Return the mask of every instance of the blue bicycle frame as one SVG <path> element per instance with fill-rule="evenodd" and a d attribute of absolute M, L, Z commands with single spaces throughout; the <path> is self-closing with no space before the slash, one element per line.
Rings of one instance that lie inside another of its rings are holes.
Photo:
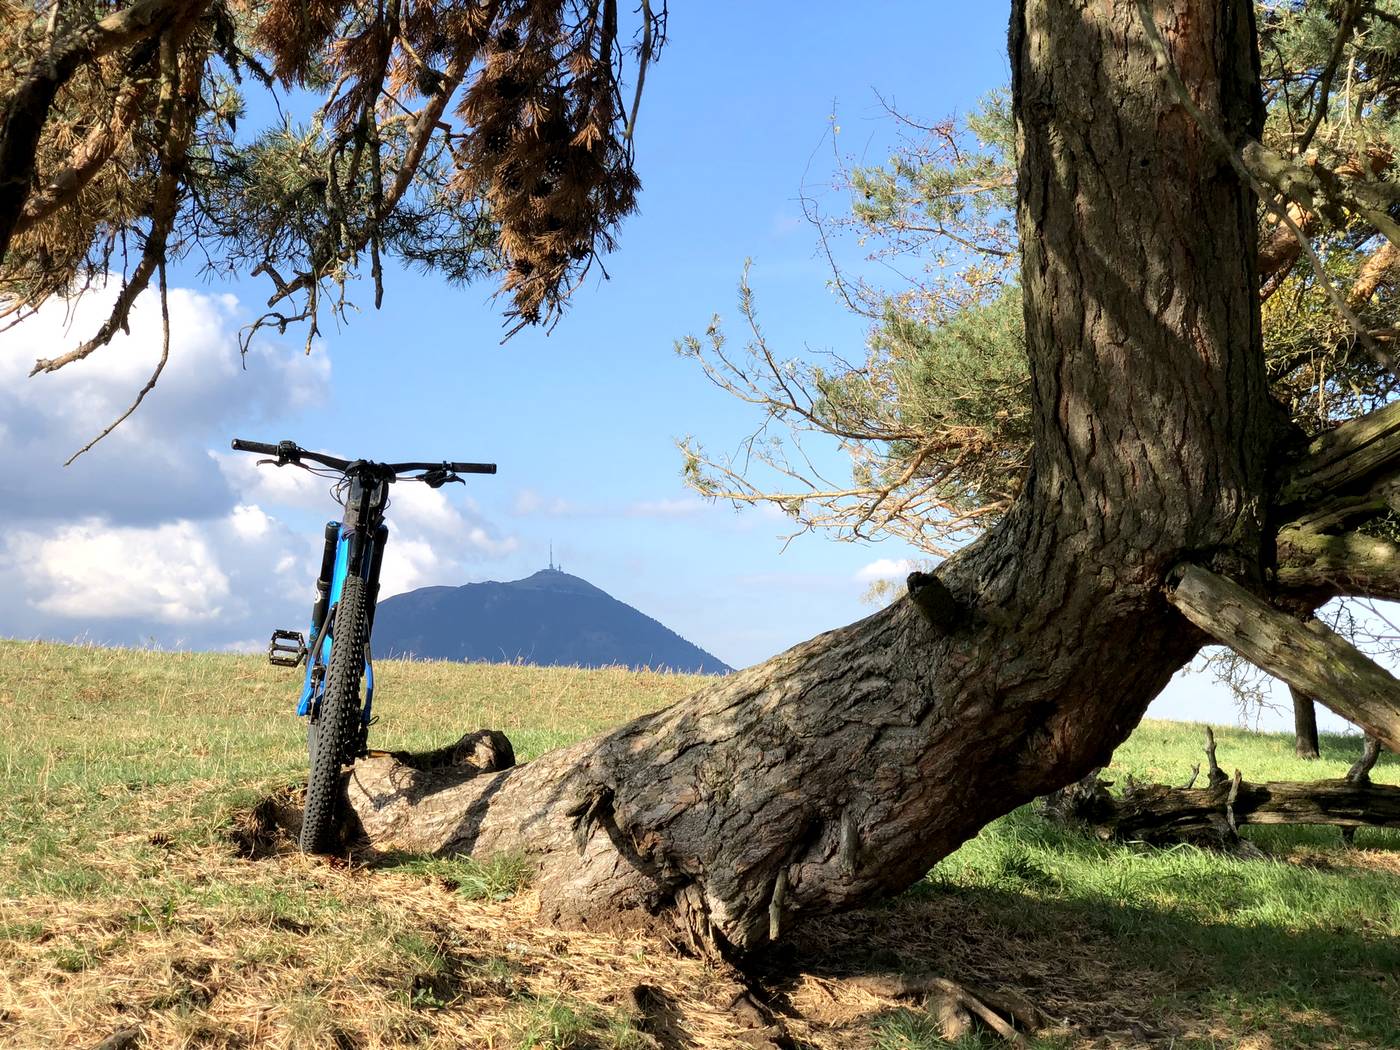
<path fill-rule="evenodd" d="M 299 717 L 318 716 L 334 639 L 334 619 L 348 573 L 353 529 L 333 520 L 326 527 L 327 548 L 323 560 L 323 576 L 318 582 L 318 594 L 308 637 L 314 640 L 308 650 L 304 685 L 297 709 Z M 382 523 L 372 534 L 365 536 L 359 574 L 365 580 L 370 598 L 368 613 L 371 626 L 378 587 L 378 577 L 388 531 Z M 371 719 L 374 684 L 373 663 L 369 639 L 367 634 L 363 655 L 364 698 L 361 715 L 361 731 L 366 732 Z M 324 571 L 327 562 L 330 566 L 329 579 Z"/>

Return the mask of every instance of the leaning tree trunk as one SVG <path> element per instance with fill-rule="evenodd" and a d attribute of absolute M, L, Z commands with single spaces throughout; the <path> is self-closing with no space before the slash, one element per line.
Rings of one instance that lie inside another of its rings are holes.
<path fill-rule="evenodd" d="M 1286 432 L 1266 395 L 1257 294 L 1255 200 L 1184 107 L 1146 44 L 1133 0 L 1090 5 L 1016 0 L 1009 35 L 1018 148 L 1026 332 L 1034 395 L 1034 461 L 1019 501 L 993 530 L 928 576 L 911 577 L 911 597 L 848 627 L 821 636 L 606 735 L 499 773 L 420 771 L 383 756 L 357 764 L 348 792 L 367 836 L 380 846 L 429 851 L 525 850 L 538 859 L 546 917 L 594 923 L 654 915 L 678 921 L 703 942 L 744 950 L 779 934 L 793 922 L 902 890 L 992 819 L 1105 763 L 1171 676 L 1206 638 L 1168 602 L 1175 566 L 1191 561 L 1257 590 L 1268 562 L 1271 467 Z M 1258 133 L 1261 113 L 1251 0 L 1159 2 L 1168 53 L 1200 109 L 1233 140 Z"/>

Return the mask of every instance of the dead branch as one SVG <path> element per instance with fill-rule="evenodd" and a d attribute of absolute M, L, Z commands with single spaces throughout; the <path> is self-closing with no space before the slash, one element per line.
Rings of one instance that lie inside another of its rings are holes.
<path fill-rule="evenodd" d="M 170 343 L 170 324 L 166 270 L 165 264 L 162 260 L 158 265 L 160 299 L 162 319 L 162 347 L 160 359 L 148 380 L 125 411 L 109 424 L 96 436 L 75 452 L 65 461 L 64 466 L 68 466 L 110 434 L 123 422 L 134 413 L 157 383 L 169 361 Z"/>
<path fill-rule="evenodd" d="M 991 990 L 933 975 L 922 974 L 893 974 L 848 979 L 845 983 L 880 998 L 922 1000 L 925 1009 L 936 1017 L 942 1037 L 952 1043 L 971 1034 L 973 1016 L 983 1022 L 989 1029 L 1014 1046 L 1023 1047 L 1030 1045 L 1022 1033 L 1036 1031 L 1047 1023 L 1044 1013 L 1022 994 L 1008 990 Z"/>
<path fill-rule="evenodd" d="M 1208 761 L 1207 784 L 1208 788 L 1215 788 L 1227 783 L 1231 780 L 1218 765 L 1216 750 L 1216 743 L 1212 727 L 1206 726 L 1204 731 L 1205 739 L 1204 751 Z"/>

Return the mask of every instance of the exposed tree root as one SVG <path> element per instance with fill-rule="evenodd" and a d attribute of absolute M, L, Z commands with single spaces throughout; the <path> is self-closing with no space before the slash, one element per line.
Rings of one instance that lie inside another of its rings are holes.
<path fill-rule="evenodd" d="M 942 1037 L 952 1043 L 971 1034 L 977 1021 L 1013 1045 L 1029 1046 L 1022 1032 L 1035 1032 L 1047 1024 L 1044 1013 L 1025 996 L 1008 989 L 994 991 L 932 975 L 896 974 L 851 978 L 848 983 L 873 995 L 893 999 L 922 999 L 924 1009 L 936 1019 Z"/>

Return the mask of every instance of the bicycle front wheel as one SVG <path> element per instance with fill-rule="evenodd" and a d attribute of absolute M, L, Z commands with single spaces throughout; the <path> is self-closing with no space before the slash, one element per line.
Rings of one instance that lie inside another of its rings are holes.
<path fill-rule="evenodd" d="M 361 714 L 360 689 L 367 626 L 365 582 L 353 574 L 345 579 L 332 628 L 332 645 L 323 694 L 317 711 L 313 711 L 308 731 L 310 769 L 300 843 L 303 853 L 333 853 L 338 841 L 341 769 L 353 757 L 352 748 L 358 737 Z"/>

